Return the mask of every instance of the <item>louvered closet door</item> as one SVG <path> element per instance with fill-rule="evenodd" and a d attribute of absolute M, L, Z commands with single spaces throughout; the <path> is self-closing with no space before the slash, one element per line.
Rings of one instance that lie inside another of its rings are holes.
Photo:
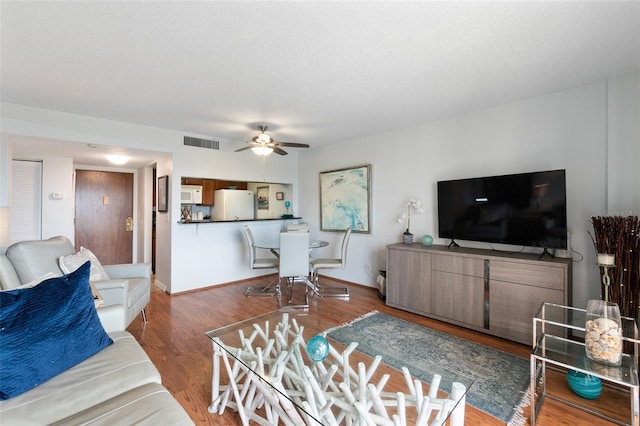
<path fill-rule="evenodd" d="M 37 240 L 41 239 L 42 231 L 42 161 L 12 160 L 12 169 L 10 213 L 10 243 L 26 240 Z"/>

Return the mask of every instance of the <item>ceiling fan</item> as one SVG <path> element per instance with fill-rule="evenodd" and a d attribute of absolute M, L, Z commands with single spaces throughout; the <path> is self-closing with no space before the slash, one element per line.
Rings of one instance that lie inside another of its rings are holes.
<path fill-rule="evenodd" d="M 259 129 L 261 133 L 253 138 L 251 142 L 248 142 L 248 146 L 235 150 L 237 152 L 250 149 L 258 155 L 265 156 L 270 154 L 273 152 L 280 155 L 288 155 L 288 153 L 279 147 L 309 148 L 308 144 L 288 142 L 275 142 L 270 135 L 266 133 L 268 126 L 260 124 Z"/>

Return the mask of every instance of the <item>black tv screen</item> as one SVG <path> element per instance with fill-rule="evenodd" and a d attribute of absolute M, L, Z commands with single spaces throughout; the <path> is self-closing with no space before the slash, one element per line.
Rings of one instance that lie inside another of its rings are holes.
<path fill-rule="evenodd" d="M 566 188 L 565 169 L 527 173 L 443 181 L 437 183 L 439 237 L 453 240 L 463 240 L 547 248 L 566 249 L 567 240 Z"/>

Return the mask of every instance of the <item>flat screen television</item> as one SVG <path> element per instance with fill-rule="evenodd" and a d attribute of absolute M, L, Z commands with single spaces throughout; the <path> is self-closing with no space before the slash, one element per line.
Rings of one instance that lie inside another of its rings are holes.
<path fill-rule="evenodd" d="M 473 241 L 546 248 L 567 249 L 566 185 L 565 170 L 553 170 L 507 175 L 441 181 L 437 182 L 438 212 L 438 225 L 439 237 L 444 239 Z"/>

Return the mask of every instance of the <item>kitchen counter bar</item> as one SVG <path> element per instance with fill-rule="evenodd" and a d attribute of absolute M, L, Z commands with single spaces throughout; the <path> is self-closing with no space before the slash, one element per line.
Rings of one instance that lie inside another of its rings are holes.
<path fill-rule="evenodd" d="M 299 220 L 303 217 L 287 217 L 285 218 L 281 217 L 276 218 L 256 219 L 231 220 L 233 221 L 218 221 L 204 220 L 178 221 L 179 224 L 202 224 L 213 223 L 211 224 L 220 223 L 225 223 L 250 222 L 272 221 L 279 220 Z"/>

